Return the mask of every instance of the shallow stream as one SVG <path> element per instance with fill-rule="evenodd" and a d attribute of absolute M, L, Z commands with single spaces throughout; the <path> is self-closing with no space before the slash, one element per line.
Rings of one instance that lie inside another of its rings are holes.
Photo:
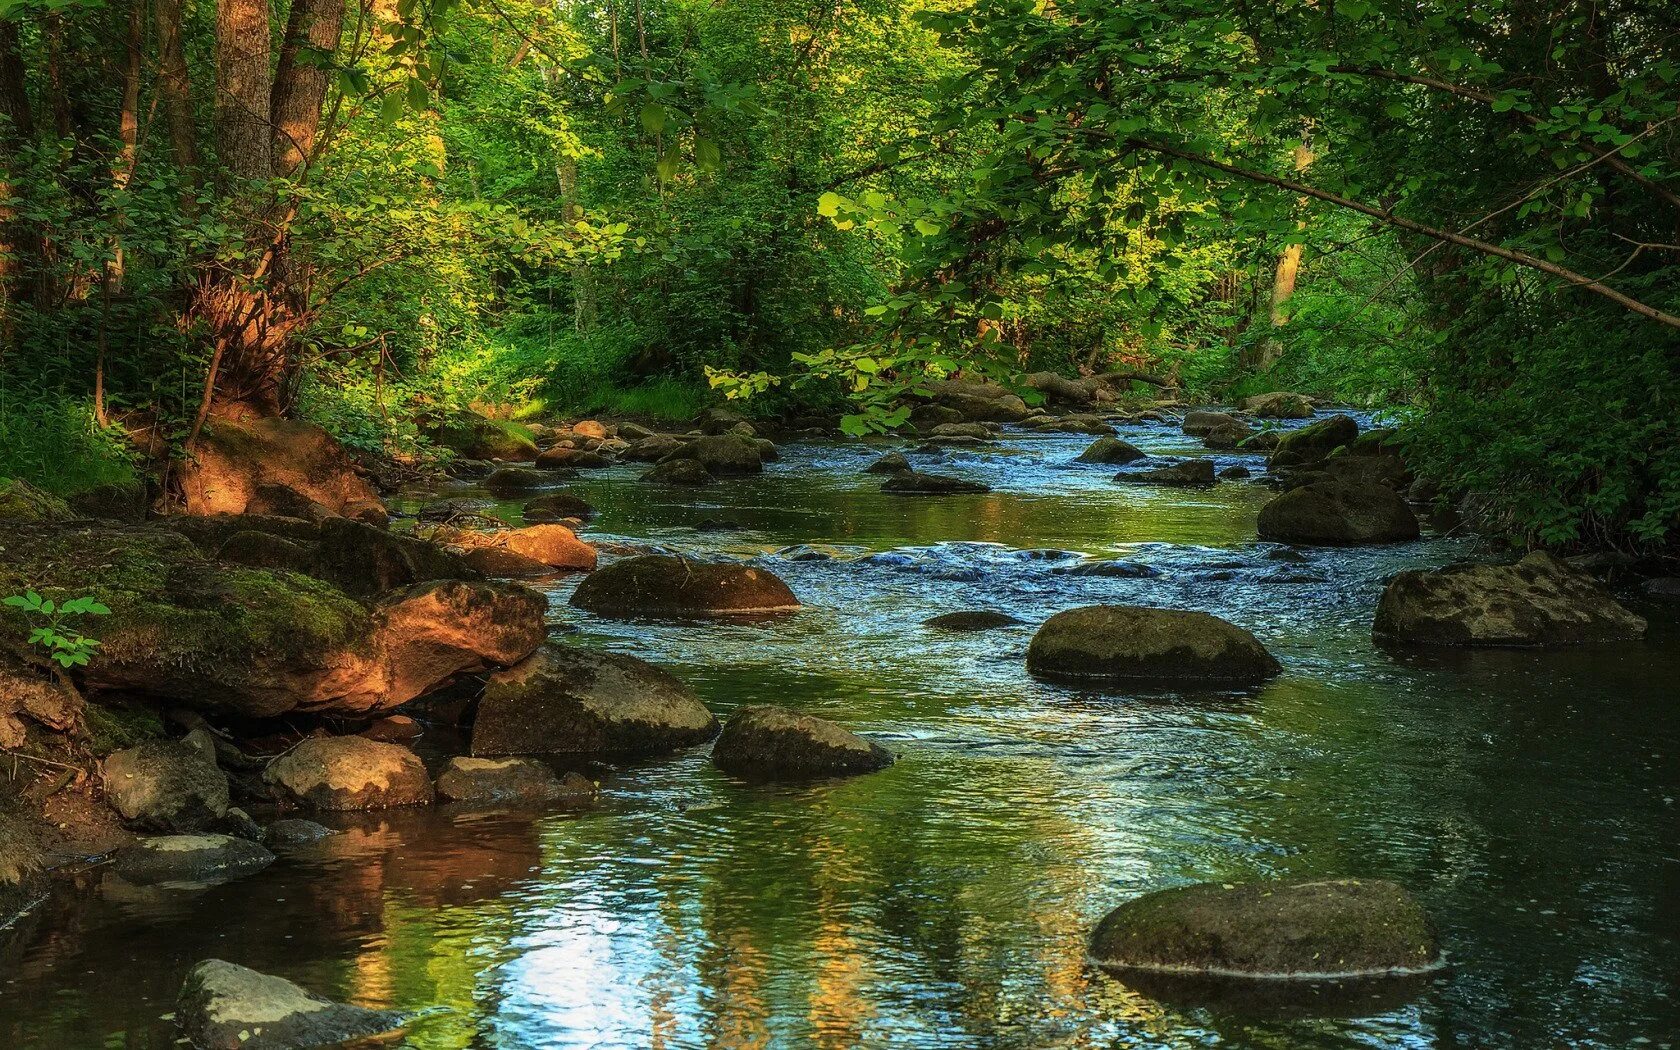
<path fill-rule="evenodd" d="M 570 488 L 603 510 L 586 536 L 761 561 L 784 578 L 809 608 L 773 623 L 686 625 L 600 621 L 565 604 L 573 580 L 553 584 L 552 620 L 568 642 L 634 653 L 686 679 L 722 717 L 744 702 L 777 702 L 832 718 L 903 753 L 895 768 L 867 777 L 795 787 L 747 786 L 719 774 L 699 751 L 610 771 L 597 811 L 554 817 L 411 810 L 333 821 L 347 833 L 291 853 L 256 877 L 208 890 L 138 890 L 97 874 L 83 893 L 64 891 L 0 957 L 0 1046 L 164 1048 L 177 1037 L 168 1016 L 185 970 L 204 957 L 226 958 L 368 1006 L 439 1007 L 397 1045 L 431 1048 L 666 1047 L 1619 1047 L 1680 1044 L 1680 653 L 1671 613 L 1643 606 L 1653 630 L 1645 644 L 1580 652 L 1390 655 L 1372 644 L 1369 621 L 1386 575 L 1471 555 L 1467 541 L 1436 537 L 1395 547 L 1315 551 L 1289 562 L 1255 539 L 1255 514 L 1270 491 L 1249 481 L 1190 491 L 1113 484 L 1114 468 L 1069 464 L 1089 437 L 1013 435 L 995 448 L 911 457 L 917 466 L 989 482 L 992 494 L 918 498 L 886 496 L 861 468 L 889 446 L 791 442 L 764 475 L 694 491 L 641 485 L 632 466 L 588 473 Z M 1391 877 L 1418 892 L 1436 917 L 1453 966 L 1407 998 L 1367 997 L 1299 1013 L 1162 1000 L 1088 967 L 1084 935 L 1113 904 L 1166 884 L 1287 874 Z M 1057 610 L 1104 601 L 1207 610 L 1255 631 L 1287 668 L 1252 694 L 1098 693 L 1034 682 L 1022 670 L 1031 625 Z M 920 625 L 940 612 L 982 608 L 1008 611 L 1029 625 L 968 635 Z M 1132 427 L 1121 435 L 1153 453 L 1209 454 L 1172 428 Z M 1100 560 L 1131 563 L 1127 576 L 1068 570 Z M 1219 454 L 1257 470 L 1259 457 Z"/>

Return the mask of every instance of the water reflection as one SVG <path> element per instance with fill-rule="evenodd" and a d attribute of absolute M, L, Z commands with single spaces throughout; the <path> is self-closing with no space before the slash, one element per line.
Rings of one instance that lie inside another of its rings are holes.
<path fill-rule="evenodd" d="M 1679 1031 L 1680 848 L 1676 646 L 1665 624 L 1648 644 L 1574 653 L 1384 654 L 1369 639 L 1370 610 L 1388 573 L 1463 556 L 1463 543 L 1436 538 L 1395 548 L 1310 553 L 1291 583 L 1252 529 L 1265 490 L 1240 482 L 1188 493 L 1111 485 L 1108 470 L 1065 467 L 1087 438 L 1034 436 L 917 465 L 988 481 L 992 495 L 926 500 L 887 498 L 859 470 L 881 450 L 836 444 L 794 448 L 765 475 L 690 494 L 642 486 L 621 468 L 584 476 L 575 488 L 602 509 L 596 536 L 761 561 L 785 577 L 809 608 L 771 623 L 694 626 L 597 620 L 563 604 L 572 582 L 556 580 L 554 617 L 577 641 L 659 660 L 690 681 L 721 715 L 742 703 L 773 700 L 839 719 L 905 753 L 894 768 L 859 780 L 792 787 L 743 785 L 714 772 L 701 753 L 623 766 L 606 779 L 602 809 L 573 817 L 416 811 L 341 822 L 344 834 L 292 852 L 258 877 L 192 894 L 120 895 L 92 877 L 0 958 L 0 1044 L 167 1047 L 175 1036 L 166 1015 L 185 969 L 202 957 L 225 957 L 367 1005 L 444 1006 L 405 1037 L 413 1047 L 1253 1047 L 1626 1046 Z M 1398 999 L 1356 995 L 1304 1011 L 1185 995 L 1094 972 L 1082 955 L 1089 926 L 1117 900 L 1176 881 L 1316 873 L 1391 877 L 1419 891 L 1439 920 L 1455 969 Z M 1030 680 L 1021 667 L 1032 624 L 1059 609 L 1103 600 L 1212 610 L 1257 632 L 1287 666 L 1284 676 L 1251 694 L 1138 695 L 1079 691 Z M 1029 625 L 975 634 L 926 630 L 927 616 L 968 607 L 1007 610 Z M 1159 570 L 1146 578 L 1067 574 L 1067 565 L 1118 557 Z M 1125 437 L 1153 451 L 1191 454 L 1181 435 L 1142 429 Z M 828 559 L 796 560 L 787 547 L 828 545 Z M 733 533 L 695 531 L 707 517 L 741 522 Z"/>

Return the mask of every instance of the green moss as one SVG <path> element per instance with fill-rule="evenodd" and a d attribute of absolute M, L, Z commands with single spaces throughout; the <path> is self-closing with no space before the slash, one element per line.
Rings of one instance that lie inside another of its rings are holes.
<path fill-rule="evenodd" d="M 24 481 L 0 478 L 0 519 L 40 522 L 71 519 L 75 515 L 64 501 L 58 497 L 39 490 Z"/>
<path fill-rule="evenodd" d="M 101 757 L 132 746 L 146 740 L 166 736 L 166 729 L 158 712 L 150 708 L 134 705 L 117 705 L 91 701 L 83 711 L 84 726 L 88 735 L 88 746 L 92 753 Z"/>

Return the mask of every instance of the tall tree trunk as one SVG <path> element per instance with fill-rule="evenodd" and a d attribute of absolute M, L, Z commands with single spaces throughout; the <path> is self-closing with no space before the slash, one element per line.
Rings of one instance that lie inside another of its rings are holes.
<path fill-rule="evenodd" d="M 1302 255 L 1302 244 L 1294 243 L 1285 247 L 1277 260 L 1272 287 L 1270 320 L 1274 333 L 1263 342 L 1258 365 L 1261 369 L 1269 369 L 1281 358 L 1283 350 L 1282 341 L 1274 332 L 1286 325 L 1291 317 L 1286 305 L 1295 292 Z M 1304 137 L 1295 148 L 1293 156 L 1294 168 L 1297 173 L 1306 172 L 1315 158 L 1307 141 Z M 1298 229 L 1305 229 L 1304 221 L 1297 224 Z"/>
<path fill-rule="evenodd" d="M 16 330 L 16 306 L 26 298 L 27 286 L 24 277 L 37 249 L 32 232 L 10 201 L 13 194 L 22 147 L 33 137 L 33 120 L 24 81 L 24 68 L 17 24 L 0 19 L 0 350 L 14 345 Z"/>
<path fill-rule="evenodd" d="M 238 179 L 262 179 L 271 174 L 270 123 L 272 81 L 270 72 L 271 40 L 267 0 L 217 0 L 215 125 L 220 165 L 231 176 Z"/>
<path fill-rule="evenodd" d="M 273 173 L 283 177 L 297 177 L 311 160 L 329 83 L 330 61 L 339 47 L 344 9 L 343 0 L 293 0 L 274 78 L 271 117 L 273 128 Z"/>
<path fill-rule="evenodd" d="M 196 181 L 198 160 L 195 128 L 191 106 L 190 80 L 184 57 L 181 32 L 181 0 L 153 0 L 158 52 L 158 90 L 164 109 L 175 163 L 180 172 L 186 199 L 191 201 Z"/>

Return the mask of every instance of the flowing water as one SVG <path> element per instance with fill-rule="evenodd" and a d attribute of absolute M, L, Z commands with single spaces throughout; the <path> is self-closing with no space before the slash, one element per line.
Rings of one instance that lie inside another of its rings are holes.
<path fill-rule="evenodd" d="M 724 716 L 744 702 L 776 702 L 831 717 L 903 753 L 882 774 L 803 786 L 748 786 L 718 774 L 700 750 L 605 772 L 602 806 L 581 816 L 409 810 L 336 821 L 345 834 L 287 854 L 261 875 L 208 890 L 137 890 L 97 871 L 54 901 L 0 955 L 0 1044 L 33 1047 L 169 1046 L 173 997 L 192 962 L 215 956 L 291 978 L 320 993 L 371 1005 L 436 1008 L 399 1045 L 418 1047 L 1626 1047 L 1680 1042 L 1680 654 L 1658 608 L 1647 643 L 1595 651 L 1389 655 L 1371 643 L 1369 621 L 1386 575 L 1471 555 L 1466 541 L 1435 537 L 1396 547 L 1309 551 L 1304 562 L 1281 560 L 1254 536 L 1265 487 L 1241 481 L 1193 491 L 1114 485 L 1112 468 L 1069 465 L 1089 438 L 1016 434 L 995 449 L 953 452 L 918 465 L 988 481 L 991 495 L 892 498 L 861 470 L 883 446 L 791 443 L 764 475 L 696 491 L 642 486 L 629 466 L 591 473 L 570 486 L 603 509 L 588 535 L 764 564 L 784 577 L 809 608 L 761 625 L 600 621 L 565 604 L 573 580 L 554 583 L 552 619 L 568 643 L 625 651 L 671 668 Z M 1288 874 L 1385 876 L 1416 890 L 1437 918 L 1453 967 L 1401 995 L 1359 995 L 1302 1009 L 1155 995 L 1093 970 L 1082 957 L 1086 932 L 1109 907 L 1154 887 Z M 1238 694 L 1092 692 L 1034 682 L 1022 670 L 1031 624 L 1060 609 L 1104 601 L 1208 610 L 1255 631 L 1287 668 L 1266 688 Z M 1003 609 L 1029 625 L 964 636 L 920 626 L 940 611 Z M 1173 430 L 1137 428 L 1123 435 L 1153 452 L 1207 454 Z M 1135 576 L 1068 571 L 1100 560 L 1131 564 Z"/>

